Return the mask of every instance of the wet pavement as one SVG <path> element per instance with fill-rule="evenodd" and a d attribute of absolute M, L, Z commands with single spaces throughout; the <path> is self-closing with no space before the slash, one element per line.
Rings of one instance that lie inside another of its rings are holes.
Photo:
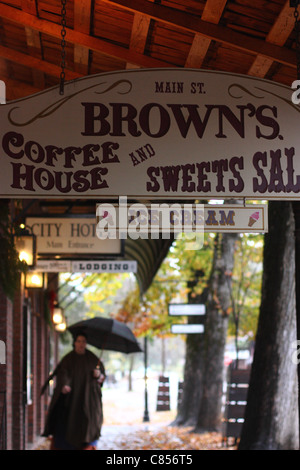
<path fill-rule="evenodd" d="M 156 379 L 148 379 L 147 390 L 147 408 L 149 421 L 144 422 L 145 410 L 146 406 L 145 399 L 144 379 L 136 379 L 133 383 L 132 390 L 128 391 L 128 383 L 124 379 L 114 386 L 103 388 L 103 398 L 104 420 L 101 436 L 98 442 L 97 450 L 118 450 L 131 448 L 131 444 L 140 433 L 146 433 L 150 434 L 165 429 L 172 421 L 176 415 L 176 409 L 157 413 L 156 408 L 158 384 Z M 177 408 L 173 399 L 175 399 L 176 387 L 171 391 L 173 408 Z"/>
<path fill-rule="evenodd" d="M 148 395 L 147 408 L 149 421 L 144 421 L 145 411 L 144 380 L 136 380 L 133 384 L 133 389 L 128 391 L 128 383 L 124 380 L 113 386 L 104 386 L 103 394 L 104 421 L 101 436 L 97 444 L 97 450 L 158 450 L 223 450 L 221 434 L 213 433 L 201 435 L 193 434 L 192 429 L 175 427 L 171 425 L 176 416 L 177 410 L 177 388 L 171 389 L 171 411 L 156 411 L 158 384 L 156 379 L 148 380 Z M 38 450 L 47 450 L 49 446 L 49 441 L 45 441 Z"/>
<path fill-rule="evenodd" d="M 157 432 L 163 431 L 165 428 L 165 424 L 157 424 L 153 425 L 149 424 L 124 425 L 119 425 L 103 426 L 102 435 L 98 442 L 97 446 L 97 450 L 130 450 L 133 448 L 133 444 L 139 437 L 140 433 L 145 434 L 150 434 L 152 435 Z"/>

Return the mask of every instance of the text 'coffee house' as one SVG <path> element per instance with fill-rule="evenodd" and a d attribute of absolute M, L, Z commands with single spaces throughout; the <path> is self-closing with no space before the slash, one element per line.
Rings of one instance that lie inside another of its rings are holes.
<path fill-rule="evenodd" d="M 64 97 L 59 96 L 57 87 L 1 106 L 1 136 L 2 168 L 0 179 L 2 197 L 56 198 L 61 197 L 100 198 L 120 196 L 147 198 L 214 198 L 293 199 L 300 192 L 300 164 L 296 125 L 299 109 L 292 101 L 292 88 L 258 78 L 219 72 L 172 69 L 152 69 L 110 73 L 86 77 L 66 84 Z"/>

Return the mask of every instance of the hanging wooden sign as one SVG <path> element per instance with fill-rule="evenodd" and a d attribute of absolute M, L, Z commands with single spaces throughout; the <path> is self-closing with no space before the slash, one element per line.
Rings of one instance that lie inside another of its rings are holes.
<path fill-rule="evenodd" d="M 160 204 L 155 203 L 149 204 L 136 203 L 130 204 L 119 202 L 120 205 L 103 202 L 97 205 L 96 210 L 96 217 L 97 221 L 96 232 L 98 233 L 100 226 L 106 227 L 110 229 L 110 234 L 112 238 L 118 238 L 120 234 L 126 232 L 138 234 L 143 232 L 149 235 L 151 233 L 168 233 L 195 232 L 199 233 L 210 232 L 264 233 L 268 231 L 268 208 L 267 204 L 260 205 L 256 204 L 247 205 L 231 204 L 168 204 L 164 202 Z"/>
<path fill-rule="evenodd" d="M 300 189 L 300 146 L 298 125 L 300 108 L 291 101 L 292 91 L 289 87 L 259 78 L 207 70 L 175 69 L 144 69 L 113 72 L 85 77 L 65 84 L 64 95 L 60 95 L 57 87 L 0 106 L 0 161 L 1 165 L 0 184 L 1 198 L 96 198 L 124 196 L 149 200 L 157 198 L 184 199 L 204 198 L 299 199 Z"/>

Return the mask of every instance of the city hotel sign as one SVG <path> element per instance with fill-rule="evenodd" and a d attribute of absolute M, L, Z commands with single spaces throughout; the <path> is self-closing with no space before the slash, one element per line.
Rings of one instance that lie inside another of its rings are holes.
<path fill-rule="evenodd" d="M 108 198 L 120 196 L 153 199 L 237 198 L 264 199 L 298 199 L 300 192 L 300 172 L 299 107 L 292 102 L 292 89 L 283 85 L 254 77 L 204 70 L 177 69 L 146 69 L 113 72 L 90 76 L 66 83 L 64 95 L 60 95 L 58 86 L 0 106 L 0 160 L 1 164 L 0 185 L 1 198 Z"/>

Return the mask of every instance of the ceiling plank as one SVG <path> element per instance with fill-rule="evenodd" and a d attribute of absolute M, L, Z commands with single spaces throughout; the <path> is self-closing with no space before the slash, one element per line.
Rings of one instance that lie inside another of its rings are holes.
<path fill-rule="evenodd" d="M 206 55 L 208 49 L 211 42 L 211 39 L 203 36 L 199 34 L 195 34 L 194 39 L 189 52 L 188 56 L 186 60 L 185 67 L 196 68 L 200 68 Z M 207 0 L 201 17 L 201 20 L 217 24 L 221 17 L 224 9 L 226 5 L 227 0 Z"/>
<path fill-rule="evenodd" d="M 143 67 L 172 67 L 170 63 L 149 57 L 137 52 L 109 43 L 108 42 L 68 28 L 66 28 L 66 34 L 65 41 L 71 43 L 80 45 L 108 56 L 114 57 Z M 57 38 L 61 38 L 61 25 L 41 19 L 6 5 L 2 4 L 0 6 L 0 16 L 9 20 L 31 28 Z"/>
<path fill-rule="evenodd" d="M 28 49 L 30 54 L 38 58 L 42 59 L 42 54 L 40 36 L 38 31 L 35 31 L 28 27 L 25 28 Z M 32 68 L 33 84 L 39 88 L 43 88 L 45 85 L 45 79 L 44 74 L 41 70 L 33 69 Z M 37 15 L 37 7 L 36 3 L 28 0 L 21 0 L 21 4 L 22 10 L 26 13 L 32 14 L 33 15 Z"/>
<path fill-rule="evenodd" d="M 91 16 L 91 12 L 92 4 L 91 0 L 74 0 L 74 29 L 80 32 L 88 35 L 90 34 Z M 75 71 L 82 73 L 84 75 L 88 75 L 89 55 L 89 49 L 77 44 L 74 44 L 74 67 Z"/>
<path fill-rule="evenodd" d="M 248 36 L 220 25 L 216 25 L 198 18 L 193 15 L 177 10 L 166 7 L 160 4 L 152 3 L 147 0 L 101 0 L 104 2 L 120 6 L 130 11 L 139 12 L 157 21 L 161 21 L 166 23 L 183 29 L 190 32 L 197 33 L 206 37 L 251 54 L 257 55 L 259 54 L 270 59 L 286 65 L 290 67 L 296 68 L 296 60 L 295 53 L 290 49 L 266 42 L 263 40 Z"/>
<path fill-rule="evenodd" d="M 6 47 L 0 45 L 0 56 L 5 59 L 25 66 L 34 69 L 39 70 L 45 73 L 55 77 L 59 77 L 61 72 L 61 68 L 60 67 L 45 61 L 37 58 Z M 69 70 L 65 69 L 66 79 L 69 80 L 80 78 L 82 75 L 76 72 Z"/>
<path fill-rule="evenodd" d="M 27 96 L 35 94 L 43 90 L 45 88 L 40 88 L 27 84 L 22 81 L 14 80 L 8 77 L 2 77 L 2 79 L 4 79 L 6 87 L 6 102 L 23 98 Z"/>
<path fill-rule="evenodd" d="M 134 19 L 131 34 L 130 45 L 130 49 L 138 52 L 142 54 L 144 53 L 150 22 L 150 18 L 149 18 L 142 14 L 136 13 Z M 136 68 L 134 64 L 127 63 L 125 68 L 129 69 Z"/>
<path fill-rule="evenodd" d="M 135 13 L 131 32 L 130 45 L 130 49 L 138 52 L 144 54 L 145 49 L 150 25 L 150 18 L 144 15 L 139 13 Z M 127 69 L 137 68 L 139 67 L 133 64 L 127 63 L 126 66 Z M 154 0 L 150 0 L 151 2 L 156 1 Z"/>
<path fill-rule="evenodd" d="M 290 6 L 290 0 L 287 0 L 279 15 L 273 25 L 267 36 L 266 41 L 270 43 L 275 44 L 278 46 L 283 46 L 290 35 L 294 27 L 295 22 L 293 9 Z M 249 75 L 260 77 L 264 77 L 267 73 L 271 66 L 273 62 L 271 59 L 264 57 L 259 54 L 254 61 L 248 72 Z"/>
<path fill-rule="evenodd" d="M 201 17 L 202 20 L 216 24 L 219 22 L 222 15 L 227 2 L 227 0 L 207 0 Z"/>

